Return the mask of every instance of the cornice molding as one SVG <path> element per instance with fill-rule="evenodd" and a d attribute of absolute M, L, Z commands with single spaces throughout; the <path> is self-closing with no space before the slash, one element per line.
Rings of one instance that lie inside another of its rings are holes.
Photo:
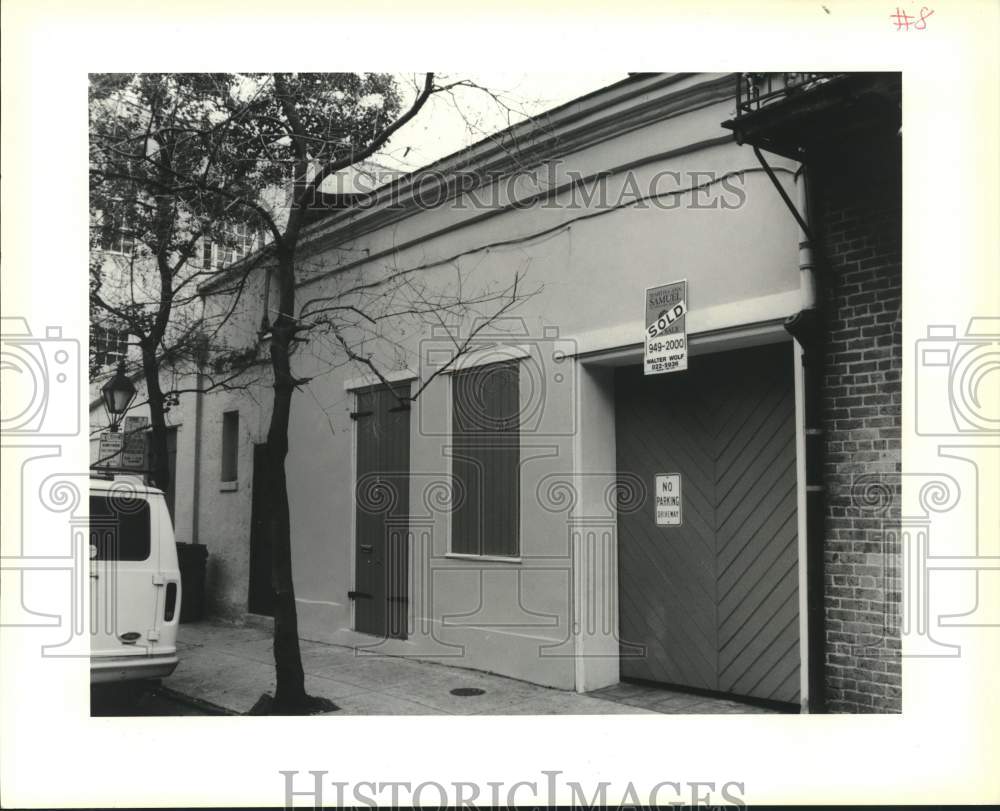
<path fill-rule="evenodd" d="M 307 226 L 299 244 L 300 256 L 308 256 L 400 222 L 425 210 L 419 200 L 431 198 L 443 206 L 465 191 L 457 183 L 459 173 L 488 177 L 493 183 L 521 170 L 537 167 L 553 157 L 572 154 L 632 131 L 711 105 L 734 95 L 734 74 L 719 75 L 674 92 L 660 93 L 694 74 L 666 74 L 627 80 L 587 95 L 514 126 L 468 148 L 411 173 L 364 196 L 357 204 Z M 242 263 L 198 287 L 202 294 L 214 292 L 240 271 Z M 622 110 L 615 108 L 628 101 L 651 94 L 655 96 Z M 454 223 L 457 228 L 478 221 L 474 216 L 465 223 Z M 506 140 L 516 144 L 516 151 L 503 145 Z"/>
<path fill-rule="evenodd" d="M 420 187 L 423 194 L 444 204 L 455 199 L 463 191 L 452 184 L 445 196 L 434 193 L 443 185 L 449 185 L 449 174 L 460 171 L 501 179 L 519 170 L 537 167 L 548 159 L 573 153 L 627 133 L 719 101 L 733 95 L 733 75 L 726 75 L 693 86 L 667 96 L 658 96 L 644 103 L 581 124 L 573 129 L 565 130 L 565 121 L 554 121 L 543 130 L 537 122 L 549 116 L 544 114 L 532 120 L 536 125 L 533 143 L 522 136 L 511 135 L 518 144 L 516 153 L 495 144 L 489 152 L 464 164 L 457 160 L 444 167 L 438 163 L 417 171 L 373 193 L 374 204 L 349 209 L 318 222 L 304 234 L 300 248 L 319 250 L 328 247 L 331 236 L 336 242 L 347 241 L 410 217 L 423 210 L 413 192 L 422 178 L 438 175 L 444 182 L 430 187 Z M 673 75 L 653 85 L 644 87 L 624 98 L 613 98 L 598 106 L 578 112 L 571 120 L 579 120 L 630 98 L 672 85 L 684 76 Z M 379 207 L 381 201 L 399 199 L 394 207 Z M 506 133 L 500 133 L 494 140 L 502 138 Z"/>

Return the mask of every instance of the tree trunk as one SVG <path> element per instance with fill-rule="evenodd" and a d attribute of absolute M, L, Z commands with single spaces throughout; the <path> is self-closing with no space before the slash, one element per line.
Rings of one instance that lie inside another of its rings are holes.
<path fill-rule="evenodd" d="M 271 355 L 274 383 L 273 406 L 267 438 L 267 498 L 268 506 L 266 524 L 272 551 L 272 585 L 274 593 L 274 652 L 277 683 L 273 710 L 280 712 L 294 712 L 306 709 L 308 698 L 305 691 L 298 636 L 297 617 L 293 584 L 289 508 L 285 464 L 288 448 L 288 428 L 294 381 L 290 367 L 290 349 L 296 324 L 289 315 L 294 305 L 294 281 L 293 258 L 290 252 L 282 251 L 279 255 L 279 315 L 272 328 Z"/>
<path fill-rule="evenodd" d="M 142 350 L 143 373 L 146 385 L 149 410 L 151 431 L 149 449 L 149 480 L 152 485 L 166 491 L 169 486 L 169 464 L 167 444 L 167 429 L 165 419 L 164 398 L 159 379 L 159 367 L 155 346 L 150 347 L 143 343 Z"/>
<path fill-rule="evenodd" d="M 292 395 L 297 383 L 290 366 L 290 350 L 299 327 L 295 319 L 295 255 L 302 218 L 301 197 L 297 190 L 284 235 L 276 244 L 278 296 L 278 316 L 271 328 L 271 354 L 274 394 L 267 440 L 267 515 L 265 526 L 272 548 L 272 585 L 274 593 L 274 653 L 276 672 L 276 689 L 271 712 L 278 714 L 300 714 L 334 710 L 338 707 L 329 700 L 306 695 L 298 634 L 297 617 L 293 582 L 289 506 L 285 462 L 288 451 L 288 432 Z M 296 165 L 296 187 L 304 181 L 307 167 L 302 156 Z"/>

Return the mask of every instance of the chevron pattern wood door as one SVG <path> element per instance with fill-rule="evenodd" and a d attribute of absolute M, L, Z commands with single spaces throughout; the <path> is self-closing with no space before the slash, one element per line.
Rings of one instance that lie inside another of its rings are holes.
<path fill-rule="evenodd" d="M 616 437 L 618 474 L 632 474 L 645 484 L 645 497 L 619 502 L 619 595 L 622 676 L 788 702 L 799 701 L 799 668 L 796 464 L 792 349 L 785 343 L 691 358 L 687 372 L 645 377 L 640 367 L 620 368 L 616 374 Z M 682 474 L 682 526 L 657 527 L 652 490 L 657 472 Z M 645 646 L 644 656 L 634 656 L 634 645 Z"/>

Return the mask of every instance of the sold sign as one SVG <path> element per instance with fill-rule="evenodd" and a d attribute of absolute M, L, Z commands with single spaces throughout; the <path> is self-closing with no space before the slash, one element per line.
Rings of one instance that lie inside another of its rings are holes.
<path fill-rule="evenodd" d="M 664 285 L 645 290 L 645 314 L 646 334 L 644 338 L 644 374 L 649 375 L 687 370 L 688 353 L 686 332 L 687 296 L 687 280 L 682 280 Z"/>
<path fill-rule="evenodd" d="M 679 302 L 661 315 L 654 323 L 650 324 L 647 330 L 647 334 L 649 338 L 653 338 L 662 333 L 663 333 L 687 312 L 684 300 Z"/>

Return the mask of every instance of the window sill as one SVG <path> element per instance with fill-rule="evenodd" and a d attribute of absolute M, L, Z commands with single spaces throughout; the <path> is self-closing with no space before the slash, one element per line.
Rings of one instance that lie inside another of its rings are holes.
<path fill-rule="evenodd" d="M 238 490 L 238 481 L 232 481 L 230 482 L 220 482 L 219 488 L 220 492 L 233 492 Z"/>
<path fill-rule="evenodd" d="M 522 558 L 518 556 L 475 555 L 477 554 L 447 552 L 445 557 L 450 559 L 465 560 L 480 562 L 489 562 L 513 564 L 522 564 Z"/>

